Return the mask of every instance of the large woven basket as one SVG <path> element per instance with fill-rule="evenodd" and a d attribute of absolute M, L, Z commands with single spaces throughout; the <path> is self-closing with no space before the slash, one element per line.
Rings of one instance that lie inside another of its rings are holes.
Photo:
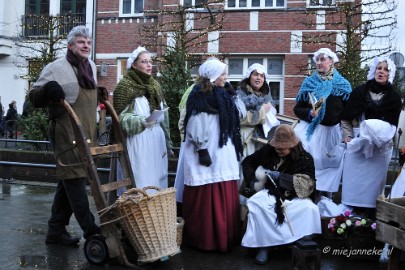
<path fill-rule="evenodd" d="M 181 247 L 182 243 L 183 233 L 183 229 L 185 222 L 183 218 L 181 217 L 177 217 L 177 230 L 176 241 L 178 246 Z"/>
<path fill-rule="evenodd" d="M 120 222 L 126 235 L 137 254 L 139 263 L 146 263 L 156 261 L 164 257 L 173 255 L 179 252 L 179 247 L 177 243 L 177 233 L 175 188 L 161 189 L 149 186 L 142 189 L 134 188 L 130 189 L 118 198 L 116 204 L 116 208 L 120 217 Z M 151 195 L 147 194 L 148 189 L 153 189 L 158 191 Z"/>

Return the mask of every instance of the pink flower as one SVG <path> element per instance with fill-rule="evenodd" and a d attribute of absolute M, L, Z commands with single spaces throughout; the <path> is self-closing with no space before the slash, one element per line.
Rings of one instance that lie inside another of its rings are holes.
<path fill-rule="evenodd" d="M 344 216 L 349 217 L 351 213 L 350 211 L 345 211 L 344 214 Z"/>
<path fill-rule="evenodd" d="M 357 227 L 362 226 L 361 220 L 360 222 L 359 220 L 355 222 L 355 226 Z"/>
<path fill-rule="evenodd" d="M 371 226 L 372 229 L 375 230 L 376 230 L 376 223 L 373 223 Z"/>
<path fill-rule="evenodd" d="M 336 219 L 335 218 L 331 218 L 330 220 L 330 224 L 336 224 Z"/>

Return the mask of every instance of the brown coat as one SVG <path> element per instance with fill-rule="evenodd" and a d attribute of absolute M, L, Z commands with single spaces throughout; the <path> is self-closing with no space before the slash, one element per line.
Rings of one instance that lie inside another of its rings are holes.
<path fill-rule="evenodd" d="M 59 59 L 45 67 L 41 74 L 41 79 L 37 81 L 30 93 L 30 100 L 34 107 L 43 107 L 49 105 L 43 89 L 43 86 L 49 81 L 55 80 L 61 85 L 65 93 L 66 99 L 72 107 L 82 124 L 85 133 L 92 143 L 95 141 L 96 127 L 97 89 L 76 89 L 79 85 L 75 75 L 73 77 L 68 75 L 75 74 L 74 69 L 66 59 Z M 58 180 L 86 177 L 86 171 L 81 161 L 79 153 L 73 142 L 76 140 L 74 136 L 69 114 L 65 113 L 50 121 L 49 134 L 50 138 L 55 142 L 54 150 L 55 158 L 57 161 L 57 168 L 56 173 Z M 73 78 L 74 81 L 65 81 L 68 77 Z M 94 77 L 97 73 L 93 70 Z M 91 61 L 92 66 L 96 67 Z M 71 99 L 68 97 L 77 97 Z"/>

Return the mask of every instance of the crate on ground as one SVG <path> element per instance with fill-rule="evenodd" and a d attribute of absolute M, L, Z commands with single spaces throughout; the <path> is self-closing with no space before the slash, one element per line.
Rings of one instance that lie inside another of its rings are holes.
<path fill-rule="evenodd" d="M 404 251 L 405 249 L 405 197 L 388 199 L 382 196 L 380 196 L 377 201 L 376 212 L 377 223 L 376 234 L 376 239 L 389 244 L 392 246 Z"/>

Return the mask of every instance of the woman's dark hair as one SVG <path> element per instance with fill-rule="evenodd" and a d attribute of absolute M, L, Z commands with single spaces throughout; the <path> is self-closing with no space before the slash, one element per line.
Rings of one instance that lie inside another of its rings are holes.
<path fill-rule="evenodd" d="M 270 93 L 270 89 L 269 85 L 266 80 L 266 78 L 264 78 L 264 82 L 262 86 L 259 90 L 262 94 L 266 95 Z M 251 88 L 250 81 L 250 77 L 242 80 L 240 84 L 240 88 L 246 92 L 247 88 L 247 86 L 248 84 Z"/>
<path fill-rule="evenodd" d="M 201 85 L 201 90 L 199 91 L 206 92 L 211 91 L 213 89 L 213 85 L 210 80 L 209 78 L 203 77 L 199 77 L 196 82 Z"/>

